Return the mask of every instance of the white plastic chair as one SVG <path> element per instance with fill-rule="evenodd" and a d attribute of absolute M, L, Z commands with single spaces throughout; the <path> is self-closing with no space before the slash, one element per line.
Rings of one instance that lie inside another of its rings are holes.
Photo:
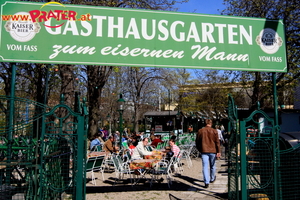
<path fill-rule="evenodd" d="M 152 172 L 152 175 L 151 186 L 153 181 L 160 181 L 159 177 L 161 177 L 161 179 L 164 175 L 167 181 L 169 189 L 172 183 L 172 178 L 171 161 L 170 163 L 162 161 L 161 161 L 157 163 L 156 163 Z"/>
<path fill-rule="evenodd" d="M 129 168 L 129 164 L 122 161 L 122 160 L 118 155 L 114 155 L 114 153 L 111 157 L 114 164 L 115 169 L 116 177 L 114 184 L 115 185 L 117 181 L 124 178 L 124 175 L 129 175 L 130 177 L 131 184 L 133 185 L 132 178 L 132 176 L 131 176 L 133 172 L 134 171 Z"/>

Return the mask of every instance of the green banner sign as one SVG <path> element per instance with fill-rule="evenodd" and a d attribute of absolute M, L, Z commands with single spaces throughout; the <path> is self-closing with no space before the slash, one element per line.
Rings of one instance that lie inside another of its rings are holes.
<path fill-rule="evenodd" d="M 108 7 L 73 5 L 50 2 L 45 4 L 29 2 L 21 2 L 1 1 L 1 9 L 0 62 L 49 63 L 95 65 L 132 66 L 145 67 L 167 67 L 209 69 L 281 72 L 287 72 L 284 31 L 283 21 L 275 21 L 257 18 L 248 18 L 173 12 L 114 8 Z"/>

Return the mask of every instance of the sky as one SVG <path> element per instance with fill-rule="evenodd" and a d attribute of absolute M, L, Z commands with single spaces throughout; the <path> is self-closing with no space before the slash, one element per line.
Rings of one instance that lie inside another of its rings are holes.
<path fill-rule="evenodd" d="M 223 2 L 223 0 L 189 0 L 189 2 L 187 3 L 179 4 L 176 6 L 180 9 L 177 10 L 180 12 L 190 12 L 194 13 L 211 14 L 219 14 L 221 13 L 217 10 L 219 9 L 220 11 L 224 9 L 226 7 L 222 4 Z"/>

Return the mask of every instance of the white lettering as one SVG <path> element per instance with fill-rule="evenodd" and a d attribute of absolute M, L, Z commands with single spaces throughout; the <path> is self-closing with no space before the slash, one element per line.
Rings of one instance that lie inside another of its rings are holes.
<path fill-rule="evenodd" d="M 249 45 L 252 45 L 252 26 L 249 26 L 249 31 L 247 32 L 244 26 L 241 25 L 239 26 L 240 30 L 240 44 L 243 44 L 243 37 L 245 38 Z"/>
<path fill-rule="evenodd" d="M 102 33 L 103 27 L 103 20 L 106 20 L 106 16 L 99 16 L 95 15 L 94 14 L 93 19 L 96 19 L 97 23 L 96 36 L 98 37 L 102 37 L 103 35 L 103 31 Z"/>
<path fill-rule="evenodd" d="M 147 32 L 148 28 L 147 28 L 148 26 L 147 19 L 142 19 L 142 24 L 141 22 L 142 26 L 141 28 L 142 32 L 142 37 L 147 40 L 151 40 L 154 39 L 156 32 L 156 21 L 154 18 L 152 21 L 152 34 L 150 35 L 149 36 Z"/>
<path fill-rule="evenodd" d="M 95 47 L 91 47 L 87 46 L 85 47 L 79 46 L 77 49 L 75 45 L 71 47 L 68 45 L 64 47 L 61 46 L 63 45 L 53 45 L 54 50 L 54 53 L 49 56 L 49 59 L 53 59 L 54 58 L 61 52 L 67 54 L 65 53 L 74 54 L 74 53 L 81 54 L 86 54 L 93 55 L 95 52 L 96 54 Z"/>
<path fill-rule="evenodd" d="M 199 33 L 198 35 L 198 30 L 197 30 L 195 22 L 192 22 L 190 26 L 190 27 L 187 37 L 186 41 L 191 41 L 189 40 L 193 38 L 195 42 L 200 42 Z"/>
<path fill-rule="evenodd" d="M 162 41 L 164 41 L 168 39 L 169 34 L 168 29 L 164 26 L 163 25 L 163 24 L 168 25 L 168 21 L 166 20 L 160 20 L 158 24 L 158 29 L 164 36 L 164 37 L 160 34 L 158 35 L 158 39 Z"/>
<path fill-rule="evenodd" d="M 80 35 L 85 36 L 90 36 L 92 32 L 92 27 L 90 23 L 86 21 L 81 21 L 81 25 L 86 29 L 86 31 L 85 33 L 82 29 L 80 32 Z"/>
<path fill-rule="evenodd" d="M 219 43 L 224 43 L 224 29 L 226 26 L 226 24 L 215 24 L 215 25 L 218 29 L 218 37 Z"/>
<path fill-rule="evenodd" d="M 210 23 L 202 23 L 202 42 L 208 42 L 207 39 L 208 39 L 210 43 L 215 43 L 215 41 L 212 35 L 212 34 L 214 30 L 214 28 L 212 24 Z"/>
<path fill-rule="evenodd" d="M 52 28 L 46 27 L 49 26 L 54 26 L 52 25 L 51 24 L 51 19 L 53 18 L 51 18 L 47 21 L 45 21 L 45 25 L 46 25 L 45 27 L 46 31 L 52 35 L 56 35 L 61 34 L 61 27 L 56 28 Z"/>
<path fill-rule="evenodd" d="M 8 50 L 17 51 L 22 51 L 22 46 L 20 45 L 11 44 L 7 44 L 7 48 Z"/>
<path fill-rule="evenodd" d="M 37 45 L 24 45 L 23 48 L 24 51 L 32 51 L 36 52 L 37 50 Z"/>
<path fill-rule="evenodd" d="M 114 29 L 117 29 L 118 33 L 118 38 L 123 38 L 123 24 L 124 18 L 122 17 L 118 17 L 118 22 L 117 24 L 113 24 L 114 22 L 114 17 L 108 17 L 108 37 L 114 37 Z"/>
<path fill-rule="evenodd" d="M 282 62 L 282 57 L 272 57 L 272 61 L 275 62 Z"/>
<path fill-rule="evenodd" d="M 238 44 L 246 44 L 253 45 L 253 39 L 252 26 L 246 26 L 234 24 L 206 23 L 187 22 L 181 21 L 170 21 L 162 19 L 158 21 L 155 19 L 139 19 L 139 21 L 135 18 L 130 18 L 107 16 L 103 16 L 93 15 L 92 17 L 96 22 L 96 28 L 92 26 L 91 22 L 87 21 L 67 21 L 65 25 L 57 28 L 51 28 L 51 19 L 45 22 L 47 32 L 53 35 L 63 34 L 64 35 L 70 34 L 76 36 L 89 36 L 95 33 L 96 37 L 115 38 L 127 38 L 149 40 L 157 40 L 161 41 L 172 40 L 176 42 L 190 42 L 201 43 Z"/>
<path fill-rule="evenodd" d="M 266 62 L 266 61 L 270 62 L 271 60 L 272 59 L 268 56 L 259 56 L 260 61 L 262 61 Z"/>
<path fill-rule="evenodd" d="M 140 35 L 139 34 L 138 29 L 135 18 L 131 18 L 130 23 L 129 25 L 126 33 L 125 38 L 127 38 L 130 36 L 128 35 L 133 35 L 135 39 L 140 39 Z"/>
<path fill-rule="evenodd" d="M 180 21 L 176 21 L 172 23 L 170 27 L 170 34 L 173 39 L 178 42 L 184 41 L 185 39 L 185 33 L 183 32 L 179 32 L 179 39 L 176 35 L 176 31 L 177 33 L 176 29 L 177 25 L 182 25 L 180 26 L 184 27 L 184 22 Z"/>
<path fill-rule="evenodd" d="M 68 20 L 65 26 L 65 28 L 62 34 L 65 35 L 67 34 L 67 31 L 71 31 L 72 33 L 72 35 L 79 35 L 77 28 L 77 26 L 75 22 L 76 21 L 70 21 Z"/>
<path fill-rule="evenodd" d="M 179 58 L 179 59 L 184 57 L 184 51 L 175 51 L 170 49 L 166 50 L 153 50 L 142 48 L 135 48 L 131 50 L 127 47 L 120 49 L 121 45 L 119 44 L 114 48 L 110 46 L 105 47 L 101 49 L 100 53 L 103 55 L 108 55 L 110 54 L 116 56 L 116 55 L 125 56 L 135 56 L 133 57 L 139 56 L 148 57 L 152 57 L 161 58 L 159 57 L 168 58 L 172 57 L 175 58 Z"/>
<path fill-rule="evenodd" d="M 214 52 L 218 49 L 215 47 L 209 49 L 208 45 L 202 48 L 201 47 L 200 45 L 194 45 L 190 48 L 193 50 L 196 49 L 195 53 L 192 55 L 192 59 L 198 58 L 199 60 L 205 57 L 206 60 L 209 61 L 214 59 L 215 60 L 220 60 L 237 61 L 241 61 L 245 62 L 248 61 L 249 57 L 249 55 L 247 54 L 230 54 L 226 55 L 225 52 L 220 52 L 216 53 Z M 214 55 L 212 54 L 215 53 Z"/>
<path fill-rule="evenodd" d="M 231 44 L 239 44 L 237 43 L 239 42 L 234 40 L 234 36 L 237 36 L 238 33 L 233 31 L 233 29 L 237 28 L 237 25 L 228 25 L 228 43 Z"/>

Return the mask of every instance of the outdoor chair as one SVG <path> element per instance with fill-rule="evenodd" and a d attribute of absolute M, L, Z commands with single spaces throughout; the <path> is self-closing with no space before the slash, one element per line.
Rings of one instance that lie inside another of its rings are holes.
<path fill-rule="evenodd" d="M 163 142 L 162 148 L 165 149 L 165 148 L 168 144 L 168 141 L 170 140 L 167 140 Z"/>
<path fill-rule="evenodd" d="M 103 166 L 105 158 L 105 156 L 99 156 L 95 158 L 97 159 L 96 160 L 93 168 L 93 172 L 99 171 L 100 172 L 102 176 L 102 180 L 104 181 L 104 173 L 103 175 L 104 171 Z"/>
<path fill-rule="evenodd" d="M 160 182 L 162 180 L 163 176 L 166 178 L 168 185 L 169 189 L 172 183 L 172 178 L 171 163 L 166 162 L 162 161 L 161 161 L 157 163 L 156 163 L 152 172 L 152 175 L 151 186 L 153 181 L 157 181 Z M 160 176 L 160 180 L 159 178 Z"/>
<path fill-rule="evenodd" d="M 124 178 L 124 175 L 129 175 L 131 183 L 133 186 L 132 177 L 133 170 L 130 170 L 129 165 L 128 163 L 123 162 L 119 155 L 112 155 L 112 157 L 111 157 L 114 164 L 115 169 L 116 177 L 114 184 L 115 185 L 117 181 Z"/>
<path fill-rule="evenodd" d="M 86 173 L 89 174 L 90 172 L 92 180 L 92 184 L 96 185 L 95 179 L 94 172 L 93 170 L 96 159 L 96 157 L 91 157 L 87 159 L 86 166 Z"/>
<path fill-rule="evenodd" d="M 149 151 L 153 151 L 153 148 L 150 146 L 146 146 L 146 149 Z"/>
<path fill-rule="evenodd" d="M 94 152 L 99 152 L 104 151 L 102 145 L 96 145 L 92 147 L 91 151 Z"/>
<path fill-rule="evenodd" d="M 189 169 L 192 165 L 192 161 L 190 156 L 191 150 L 192 152 L 193 146 L 191 145 L 184 145 L 180 146 L 180 148 L 182 152 L 182 159 L 185 159 L 187 163 Z"/>
<path fill-rule="evenodd" d="M 125 162 L 129 162 L 131 159 L 131 155 L 130 150 L 126 150 L 125 152 L 124 159 Z"/>
<path fill-rule="evenodd" d="M 122 146 L 126 149 L 129 149 L 128 143 L 126 142 L 122 142 Z"/>
<path fill-rule="evenodd" d="M 114 164 L 112 158 L 112 154 L 108 154 L 105 156 L 104 163 L 104 171 L 107 167 L 109 171 L 110 170 L 112 166 L 113 168 L 114 166 Z"/>
<path fill-rule="evenodd" d="M 198 158 L 196 157 L 198 157 L 200 152 L 198 150 L 195 145 L 192 145 L 192 149 L 190 151 L 190 157 Z"/>
<path fill-rule="evenodd" d="M 102 145 L 97 145 L 96 147 L 96 151 L 101 152 L 99 151 L 104 151 Z"/>
<path fill-rule="evenodd" d="M 179 156 L 173 156 L 171 160 L 171 163 L 170 163 L 174 169 L 174 172 L 179 173 L 179 174 L 184 172 L 183 166 L 181 161 L 183 154 L 182 156 L 183 152 L 182 150 L 181 150 L 178 155 Z"/>
<path fill-rule="evenodd" d="M 159 150 L 162 149 L 163 149 L 163 143 L 158 143 L 157 147 L 155 148 Z"/>

